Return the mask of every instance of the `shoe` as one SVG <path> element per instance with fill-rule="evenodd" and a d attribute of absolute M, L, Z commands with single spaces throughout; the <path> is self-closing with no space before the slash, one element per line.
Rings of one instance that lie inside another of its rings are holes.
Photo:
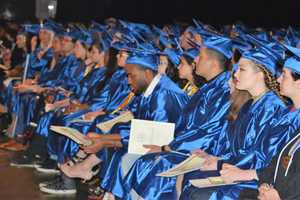
<path fill-rule="evenodd" d="M 15 143 L 10 145 L 9 145 L 3 148 L 3 149 L 11 151 L 19 152 L 20 151 L 24 151 L 26 150 L 28 146 L 26 145 L 24 145 L 20 143 Z"/>
<path fill-rule="evenodd" d="M 44 187 L 50 185 L 57 184 L 62 181 L 62 179 L 61 181 L 62 177 L 59 173 L 59 175 L 56 175 L 53 179 L 43 182 L 39 183 L 39 188 Z"/>
<path fill-rule="evenodd" d="M 105 191 L 99 186 L 95 186 L 88 189 L 88 200 L 102 200 L 105 194 Z"/>
<path fill-rule="evenodd" d="M 37 171 L 42 173 L 49 174 L 59 174 L 60 172 L 57 167 L 57 165 L 56 161 L 53 160 L 49 158 L 47 158 L 41 162 L 37 162 L 35 167 Z"/>
<path fill-rule="evenodd" d="M 37 155 L 34 155 L 26 154 L 25 153 L 21 155 L 11 160 L 13 161 L 10 162 L 10 166 L 19 167 L 26 167 L 33 168 L 37 166 L 37 162 L 40 161 L 41 158 Z"/>
<path fill-rule="evenodd" d="M 0 144 L 0 148 L 5 148 L 11 145 L 16 144 L 16 141 L 13 139 L 9 139 L 9 140 L 5 142 Z"/>
<path fill-rule="evenodd" d="M 98 165 L 97 165 L 94 171 L 93 169 L 89 171 L 81 169 L 80 167 L 78 170 L 78 166 L 69 166 L 68 163 L 67 164 L 61 165 L 60 168 L 62 172 L 66 174 L 66 176 L 70 177 L 71 178 L 79 178 L 84 180 L 81 182 L 85 183 L 87 181 L 91 180 L 92 178 L 93 177 L 98 174 L 100 170 Z"/>
<path fill-rule="evenodd" d="M 62 175 L 61 180 L 54 184 L 48 184 L 44 186 L 41 186 L 40 189 L 41 191 L 49 194 L 60 195 L 71 195 L 76 194 L 77 191 L 76 188 L 75 180 L 69 178 L 64 175 Z"/>

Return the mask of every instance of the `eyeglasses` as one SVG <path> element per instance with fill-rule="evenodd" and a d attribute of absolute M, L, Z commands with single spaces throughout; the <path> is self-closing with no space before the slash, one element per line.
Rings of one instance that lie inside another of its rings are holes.
<path fill-rule="evenodd" d="M 161 61 L 160 60 L 159 65 L 168 65 L 168 62 L 166 61 Z"/>

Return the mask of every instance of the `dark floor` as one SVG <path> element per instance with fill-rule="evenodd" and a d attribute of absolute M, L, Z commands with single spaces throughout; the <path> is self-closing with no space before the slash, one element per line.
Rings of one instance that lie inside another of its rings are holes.
<path fill-rule="evenodd" d="M 86 195 L 81 190 L 77 195 L 69 196 L 60 196 L 48 195 L 43 193 L 39 191 L 38 185 L 41 181 L 45 181 L 51 179 L 52 177 L 46 176 L 37 172 L 33 169 L 27 168 L 18 168 L 12 167 L 8 164 L 10 159 L 14 154 L 14 153 L 2 150 L 0 150 L 0 199 L 7 200 L 86 200 Z"/>

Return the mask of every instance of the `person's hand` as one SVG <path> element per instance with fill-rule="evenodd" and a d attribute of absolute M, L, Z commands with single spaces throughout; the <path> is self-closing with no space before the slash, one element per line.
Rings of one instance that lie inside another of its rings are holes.
<path fill-rule="evenodd" d="M 92 144 L 88 146 L 82 147 L 83 151 L 90 154 L 92 153 L 96 153 L 104 148 L 103 140 L 101 139 L 101 135 L 100 135 L 96 133 L 88 133 L 87 136 L 92 142 Z"/>
<path fill-rule="evenodd" d="M 104 148 L 104 145 L 102 140 L 97 138 L 91 138 L 89 139 L 93 142 L 92 143 L 91 145 L 82 147 L 82 148 L 84 151 L 85 152 L 89 154 L 97 153 L 98 152 Z"/>
<path fill-rule="evenodd" d="M 230 164 L 224 163 L 220 172 L 222 179 L 227 183 L 232 183 L 238 181 L 247 181 L 255 179 L 256 174 L 255 170 L 244 170 L 239 168 L 235 166 Z"/>
<path fill-rule="evenodd" d="M 46 103 L 45 107 L 45 111 L 48 112 L 56 109 L 56 108 L 55 104 Z"/>
<path fill-rule="evenodd" d="M 101 110 L 101 111 L 90 112 L 82 116 L 84 117 L 81 117 L 85 120 L 90 120 L 90 121 L 94 120 L 97 116 L 104 115 L 105 113 L 105 112 Z"/>
<path fill-rule="evenodd" d="M 269 190 L 270 190 L 271 186 L 267 183 L 264 183 L 260 185 L 258 189 L 259 193 L 263 193 Z"/>
<path fill-rule="evenodd" d="M 162 147 L 157 145 L 143 145 L 144 149 L 145 148 L 150 150 L 146 153 L 157 153 L 162 152 L 162 148 L 161 150 Z"/>
<path fill-rule="evenodd" d="M 239 168 L 233 165 L 227 164 L 223 164 L 222 170 L 220 172 L 222 179 L 227 183 L 232 183 L 236 181 L 243 180 L 244 176 L 244 170 L 242 170 Z"/>
<path fill-rule="evenodd" d="M 200 149 L 196 149 L 192 151 L 192 154 L 198 155 L 199 156 L 205 158 L 209 156 L 209 154 L 208 154 L 204 151 Z"/>
<path fill-rule="evenodd" d="M 39 60 L 44 56 L 45 52 L 45 50 L 40 50 L 37 55 L 37 57 Z"/>
<path fill-rule="evenodd" d="M 261 200 L 279 200 L 281 199 L 279 194 L 277 190 L 272 187 L 274 186 L 267 184 L 262 184 L 259 188 L 259 192 L 258 199 Z"/>
<path fill-rule="evenodd" d="M 33 79 L 26 79 L 23 84 L 24 85 L 32 85 L 36 83 L 37 82 Z"/>
<path fill-rule="evenodd" d="M 217 170 L 217 165 L 219 158 L 211 155 L 207 155 L 205 158 L 205 160 L 202 165 L 201 168 L 202 171 L 208 171 Z"/>

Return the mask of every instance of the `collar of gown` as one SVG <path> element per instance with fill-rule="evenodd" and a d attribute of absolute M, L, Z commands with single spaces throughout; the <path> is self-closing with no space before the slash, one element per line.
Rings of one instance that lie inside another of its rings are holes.
<path fill-rule="evenodd" d="M 149 97 L 152 93 L 159 81 L 161 77 L 160 73 L 159 75 L 158 73 L 153 79 L 147 88 L 143 96 L 145 97 Z"/>

